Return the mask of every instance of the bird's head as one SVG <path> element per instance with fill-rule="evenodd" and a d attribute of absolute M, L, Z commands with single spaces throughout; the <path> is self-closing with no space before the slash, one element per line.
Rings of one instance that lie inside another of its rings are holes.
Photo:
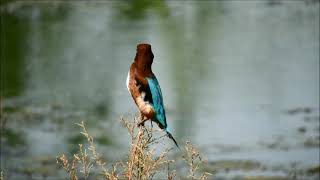
<path fill-rule="evenodd" d="M 149 69 L 151 70 L 151 66 L 153 61 L 154 56 L 152 51 L 151 49 L 151 45 L 149 44 L 138 44 L 137 46 L 137 50 L 135 58 L 135 62 L 137 63 L 139 68 L 143 68 L 144 70 Z"/>

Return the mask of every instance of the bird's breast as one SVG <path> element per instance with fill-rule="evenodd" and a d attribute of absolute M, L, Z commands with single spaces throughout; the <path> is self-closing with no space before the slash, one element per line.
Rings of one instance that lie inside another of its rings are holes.
<path fill-rule="evenodd" d="M 130 77 L 130 70 L 129 70 L 126 81 L 126 85 L 129 92 L 130 93 L 129 85 Z"/>

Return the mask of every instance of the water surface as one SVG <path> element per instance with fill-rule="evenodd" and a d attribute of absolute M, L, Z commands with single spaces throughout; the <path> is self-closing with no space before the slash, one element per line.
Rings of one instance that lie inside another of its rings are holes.
<path fill-rule="evenodd" d="M 153 69 L 161 85 L 166 108 L 168 123 L 177 139 L 182 143 L 188 139 L 202 150 L 209 162 L 218 162 L 222 160 L 245 160 L 258 162 L 267 167 L 265 171 L 255 170 L 246 173 L 236 170 L 226 173 L 220 170 L 216 177 L 236 177 L 240 175 L 262 175 L 291 177 L 292 163 L 302 170 L 319 165 L 319 93 L 319 3 L 306 1 L 282 1 L 274 4 L 269 1 L 224 2 L 212 1 L 161 1 L 140 6 L 133 3 L 128 3 L 111 1 L 90 3 L 83 2 L 69 3 L 29 3 L 15 2 L 1 7 L 1 84 L 2 110 L 6 128 L 1 140 L 1 166 L 11 178 L 25 177 L 24 167 L 34 167 L 35 176 L 46 173 L 53 178 L 59 176 L 55 171 L 55 162 L 43 165 L 44 159 L 50 159 L 63 152 L 74 152 L 77 144 L 83 140 L 79 135 L 79 128 L 74 124 L 85 120 L 93 136 L 97 138 L 99 148 L 111 161 L 123 158 L 128 148 L 129 137 L 118 121 L 121 116 L 132 117 L 138 112 L 124 84 L 128 69 L 134 58 L 136 45 L 141 42 L 147 42 L 151 44 L 155 56 Z M 47 171 L 38 171 L 38 166 L 48 167 Z"/>

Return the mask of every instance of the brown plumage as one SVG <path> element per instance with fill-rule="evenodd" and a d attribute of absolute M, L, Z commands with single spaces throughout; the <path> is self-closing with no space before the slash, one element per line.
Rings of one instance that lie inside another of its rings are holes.
<path fill-rule="evenodd" d="M 127 79 L 127 85 L 128 89 L 134 100 L 142 116 L 142 124 L 146 120 L 154 118 L 155 113 L 153 107 L 151 106 L 152 100 L 151 94 L 146 77 L 153 77 L 154 75 L 151 68 L 154 56 L 151 49 L 151 45 L 147 44 L 139 44 L 137 47 L 137 52 L 133 63 L 131 64 Z"/>

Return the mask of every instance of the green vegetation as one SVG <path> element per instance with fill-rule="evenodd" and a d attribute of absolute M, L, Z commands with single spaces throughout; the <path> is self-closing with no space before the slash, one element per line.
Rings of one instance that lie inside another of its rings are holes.
<path fill-rule="evenodd" d="M 15 147 L 21 145 L 25 145 L 25 141 L 24 138 L 23 133 L 17 132 L 11 129 L 7 128 L 5 129 L 3 129 L 1 135 L 1 139 L 5 141 L 7 145 L 12 146 L 10 147 Z"/>

